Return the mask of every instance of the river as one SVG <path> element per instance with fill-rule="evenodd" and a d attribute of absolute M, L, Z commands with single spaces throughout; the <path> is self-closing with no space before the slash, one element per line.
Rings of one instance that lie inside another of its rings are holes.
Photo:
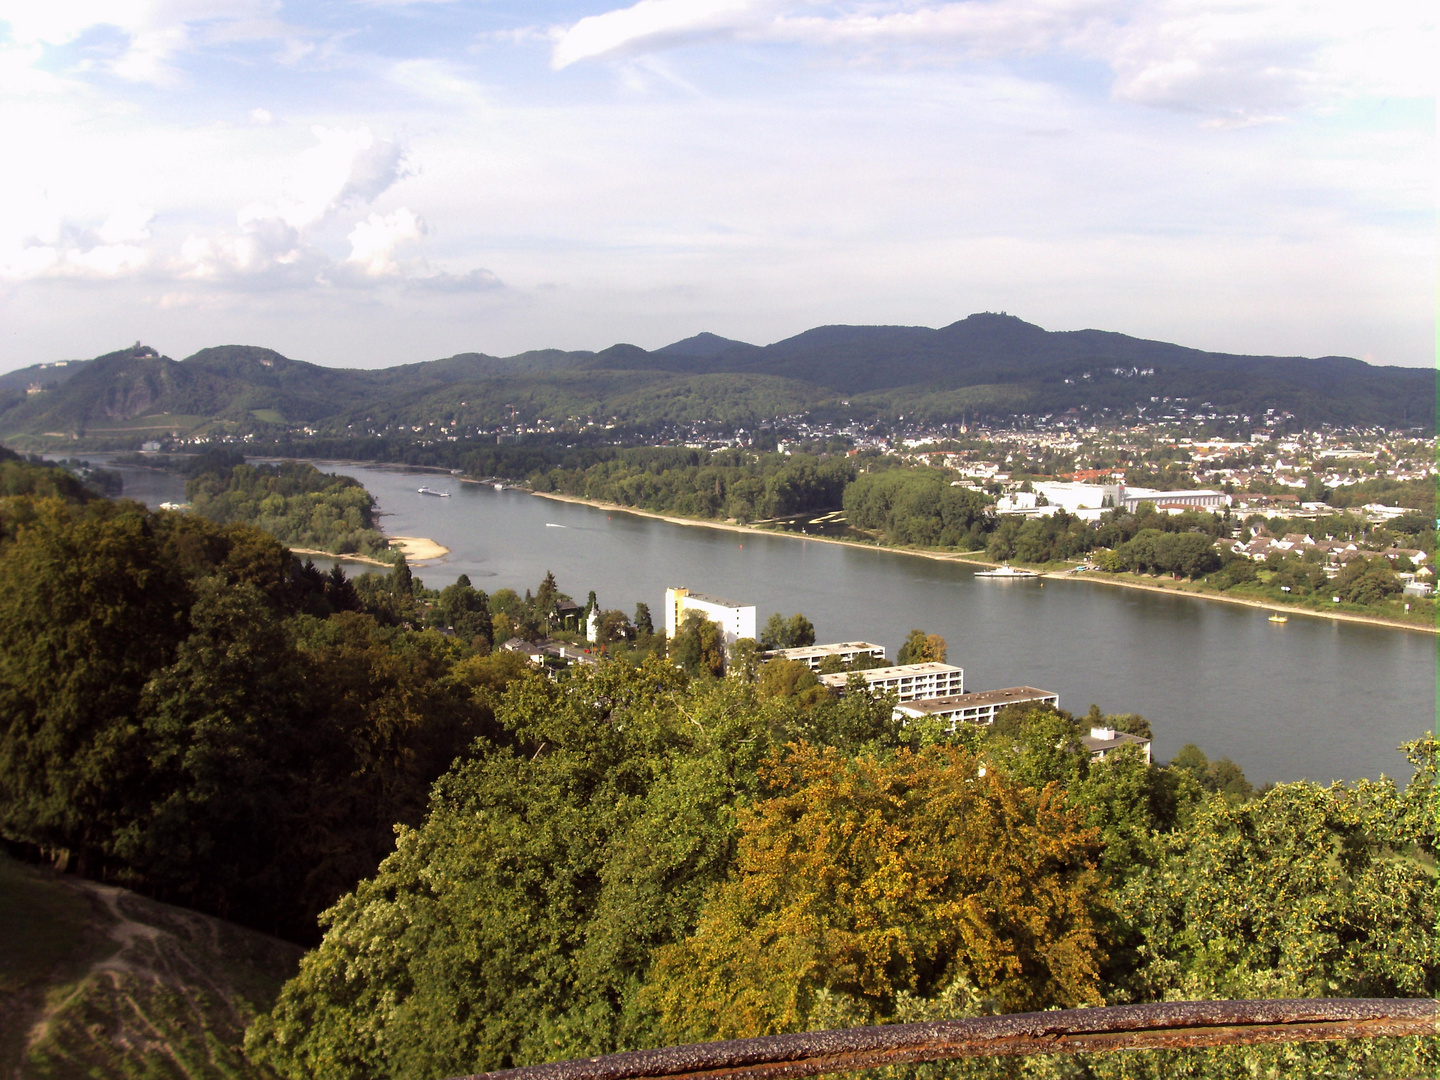
<path fill-rule="evenodd" d="M 967 691 L 1029 685 L 1056 691 L 1062 707 L 1083 715 L 1093 701 L 1105 712 L 1139 712 L 1153 721 L 1156 756 L 1163 760 L 1191 741 L 1212 757 L 1230 756 L 1254 783 L 1409 775 L 1409 767 L 1395 747 L 1434 728 L 1436 717 L 1436 638 L 1428 634 L 1294 615 L 1284 624 L 1269 623 L 1264 610 L 1071 580 L 1004 582 L 975 578 L 975 567 L 797 538 L 686 526 L 440 477 L 359 466 L 316 463 L 358 478 L 377 498 L 387 534 L 431 537 L 451 550 L 443 560 L 414 567 L 429 587 L 444 586 L 465 572 L 479 589 L 533 589 L 550 569 L 563 590 L 582 602 L 592 588 L 602 606 L 633 612 L 637 600 L 646 602 L 660 624 L 666 586 L 680 586 L 756 605 L 761 625 L 772 612 L 803 612 L 815 625 L 819 641 L 866 640 L 885 645 L 891 657 L 912 627 L 940 634 L 948 641 L 950 661 L 963 667 Z M 183 482 L 163 474 L 125 468 L 126 494 L 151 504 L 183 498 Z M 420 495 L 421 483 L 453 493 L 451 499 Z"/>

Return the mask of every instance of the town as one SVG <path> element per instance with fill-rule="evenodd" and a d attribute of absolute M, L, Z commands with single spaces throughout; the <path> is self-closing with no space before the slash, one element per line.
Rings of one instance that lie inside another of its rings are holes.
<path fill-rule="evenodd" d="M 964 690 L 964 669 L 939 658 L 890 664 L 883 645 L 859 641 L 762 648 L 755 607 L 676 586 L 666 590 L 664 608 L 666 642 L 674 642 L 689 627 L 705 622 L 719 635 L 721 672 L 755 682 L 760 664 L 773 664 L 812 673 L 816 684 L 833 694 L 866 693 L 893 698 L 893 718 L 903 725 L 920 720 L 936 722 L 952 735 L 960 724 L 987 726 L 994 724 L 997 714 L 1008 707 L 1039 706 L 1059 709 L 1059 694 L 1025 685 L 978 692 Z M 556 675 L 573 665 L 594 666 L 600 662 L 597 652 L 577 644 L 577 634 L 563 634 L 531 642 L 515 636 L 498 646 L 501 651 L 523 655 L 531 664 Z M 1134 746 L 1147 764 L 1151 761 L 1151 738 L 1102 726 L 1091 726 L 1080 742 L 1093 760 L 1101 760 L 1121 746 Z M 581 606 L 557 593 L 551 611 L 558 627 L 575 629 L 584 626 L 584 639 L 591 646 L 602 646 L 601 612 L 597 603 Z"/>

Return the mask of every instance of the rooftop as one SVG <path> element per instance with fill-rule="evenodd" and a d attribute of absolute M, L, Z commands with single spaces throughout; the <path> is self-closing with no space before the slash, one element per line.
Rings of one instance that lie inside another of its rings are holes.
<path fill-rule="evenodd" d="M 1026 686 L 926 699 L 919 699 L 902 703 L 899 708 L 913 712 L 930 713 L 949 711 L 957 707 L 965 708 L 1007 704 L 1059 697 L 1055 692 Z"/>

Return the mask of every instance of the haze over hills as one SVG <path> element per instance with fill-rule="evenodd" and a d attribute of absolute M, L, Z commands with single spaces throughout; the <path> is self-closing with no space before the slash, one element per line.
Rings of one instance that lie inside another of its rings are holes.
<path fill-rule="evenodd" d="M 825 326 L 763 347 L 702 333 L 653 351 L 622 343 L 597 352 L 541 350 L 503 358 L 474 353 L 381 369 L 330 368 L 251 346 L 210 347 L 178 362 L 140 345 L 85 361 L 39 365 L 0 376 L 0 437 L 39 436 L 125 441 L 152 433 L 189 432 L 217 423 L 232 431 L 304 426 L 336 432 L 358 424 L 429 423 L 441 415 L 463 428 L 514 419 L 589 419 L 639 425 L 712 419 L 741 425 L 810 410 L 872 418 L 899 415 L 924 421 L 987 420 L 1076 412 L 1100 419 L 1155 416 L 1165 411 L 1167 400 L 1188 402 L 1188 411 L 1251 416 L 1272 408 L 1292 413 L 1301 424 L 1434 426 L 1435 383 L 1431 371 L 1372 366 L 1356 359 L 1246 356 L 1214 353 L 1097 330 L 1051 332 L 1006 314 L 983 313 L 938 329 L 896 326 Z"/>

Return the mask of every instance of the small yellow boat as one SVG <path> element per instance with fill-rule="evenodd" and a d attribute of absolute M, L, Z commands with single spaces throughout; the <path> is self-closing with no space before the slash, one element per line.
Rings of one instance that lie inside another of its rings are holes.
<path fill-rule="evenodd" d="M 1275 623 L 1284 623 L 1288 621 L 1288 616 L 1278 613 L 1272 613 L 1269 617 L 1268 621 Z"/>

